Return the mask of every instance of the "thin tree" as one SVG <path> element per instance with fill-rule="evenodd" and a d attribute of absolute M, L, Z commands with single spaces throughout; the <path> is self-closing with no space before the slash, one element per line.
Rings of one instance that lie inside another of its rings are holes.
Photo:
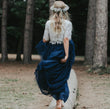
<path fill-rule="evenodd" d="M 25 27 L 24 36 L 24 45 L 23 54 L 24 54 L 23 59 L 24 63 L 27 63 L 25 64 L 30 63 L 31 59 L 31 55 L 32 43 L 32 34 L 33 20 L 33 14 L 34 4 L 34 0 L 27 0 L 27 4 L 26 15 Z"/>
<path fill-rule="evenodd" d="M 20 50 L 22 50 L 23 42 L 23 36 L 21 35 L 18 40 L 17 53 L 16 57 L 16 61 L 21 61 L 22 59 L 21 60 L 21 55 L 22 51 Z"/>
<path fill-rule="evenodd" d="M 33 34 L 33 26 L 34 14 L 34 0 L 33 0 L 32 13 L 31 18 L 31 22 L 30 35 L 31 36 L 30 39 L 30 48 L 29 57 L 30 55 L 29 59 L 30 58 L 29 60 L 32 60 L 31 56 L 32 50 L 32 46 Z"/>
<path fill-rule="evenodd" d="M 18 40 L 17 49 L 16 61 L 21 61 L 22 60 L 21 57 L 22 50 L 23 42 L 23 35 L 21 35 Z M 26 0 L 23 0 L 23 2 L 26 2 Z M 15 2 L 15 1 L 14 0 L 14 2 Z"/>
<path fill-rule="evenodd" d="M 4 61 L 8 60 L 7 49 L 7 29 L 6 31 L 7 25 L 7 15 L 8 1 L 7 0 L 3 0 L 3 3 L 2 8 L 3 6 L 2 11 L 2 17 L 1 30 L 1 48 L 2 58 L 2 62 L 6 62 Z"/>
<path fill-rule="evenodd" d="M 103 68 L 106 68 L 107 66 L 107 41 L 108 25 L 108 1 L 106 0 L 97 0 L 96 3 L 96 31 L 95 38 L 94 49 L 93 64 L 93 68 L 95 69 L 99 69 L 97 70 L 95 71 L 100 71 L 102 67 Z"/>
<path fill-rule="evenodd" d="M 89 0 L 88 13 L 87 25 L 86 34 L 86 38 L 85 53 L 85 64 L 92 64 L 93 62 L 93 53 L 94 45 L 93 47 L 94 43 L 95 31 L 95 22 L 96 16 L 95 18 L 96 12 L 95 13 L 96 7 L 96 0 Z"/>
<path fill-rule="evenodd" d="M 51 7 L 55 1 L 55 0 L 49 0 L 49 7 Z M 52 11 L 51 10 L 49 10 L 49 13 L 50 15 L 52 14 Z M 49 9 L 50 9 L 50 8 Z"/>

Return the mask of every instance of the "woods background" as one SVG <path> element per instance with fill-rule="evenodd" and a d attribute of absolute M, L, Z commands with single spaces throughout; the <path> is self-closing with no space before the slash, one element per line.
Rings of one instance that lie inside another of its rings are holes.
<path fill-rule="evenodd" d="M 51 96 L 43 96 L 40 92 L 39 88 L 36 87 L 36 83 L 34 80 L 34 75 L 35 69 L 41 59 L 36 50 L 35 47 L 38 43 L 42 39 L 46 21 L 51 13 L 49 8 L 55 0 L 0 0 L 0 109 L 41 109 L 39 108 L 46 109 L 51 101 Z M 72 67 L 77 75 L 78 83 L 78 88 L 76 106 L 77 109 L 89 109 L 87 108 L 96 109 L 109 109 L 110 107 L 110 64 L 110 0 L 62 0 L 67 4 L 68 4 L 70 8 L 69 12 L 71 15 L 71 19 L 73 26 L 73 31 L 72 38 L 75 44 L 75 52 L 76 56 L 75 58 L 75 62 Z M 73 82 L 74 78 L 73 76 L 73 80 L 70 82 Z M 74 86 L 74 84 L 71 85 Z"/>
<path fill-rule="evenodd" d="M 24 33 L 25 17 L 26 13 L 26 2 L 25 2 L 22 0 L 16 1 L 18 0 L 9 0 L 8 7 L 8 14 L 7 29 L 8 33 L 7 31 L 8 50 L 8 53 L 16 53 L 17 51 L 17 47 L 19 38 L 22 37 L 23 37 Z M 85 41 L 86 30 L 87 18 L 88 4 L 88 0 L 81 0 L 79 1 L 75 0 L 69 1 L 71 0 L 62 0 L 70 6 L 70 10 L 69 11 L 71 15 L 72 22 L 74 27 L 74 31 L 72 36 L 76 46 L 76 55 L 84 55 Z M 49 16 L 49 9 L 48 0 L 43 0 L 39 1 L 37 0 L 35 1 L 34 20 L 33 37 L 33 47 L 32 52 L 33 54 L 36 53 L 35 48 L 34 48 L 37 43 L 42 39 L 44 29 L 44 25 Z M 1 30 L 1 25 L 2 7 L 2 0 L 0 2 L 0 28 Z M 109 46 L 110 44 L 110 35 L 108 35 L 108 44 Z M 110 56 L 110 48 L 108 45 L 108 55 Z M 109 19 L 110 17 L 110 7 L 109 9 Z M 1 51 L 1 44 L 0 46 L 0 53 Z M 0 40 L 1 38 L 1 33 L 0 35 Z"/>
<path fill-rule="evenodd" d="M 45 24 L 48 19 L 49 15 L 49 7 L 54 0 L 39 0 L 41 1 L 35 0 L 1 0 L 0 3 L 0 28 L 1 32 L 0 37 L 0 41 L 1 43 L 1 36 L 5 35 L 7 37 L 4 37 L 5 42 L 4 44 L 6 49 L 1 50 L 3 46 L 1 47 L 2 44 L 0 44 L 0 50 L 4 55 L 4 59 L 1 60 L 5 61 L 6 56 L 6 51 L 8 54 L 11 53 L 17 54 L 16 60 L 21 60 L 20 55 L 24 53 L 24 57 L 25 63 L 28 63 L 31 59 L 31 54 L 37 54 L 35 47 L 37 43 L 41 40 L 43 36 L 44 28 Z M 102 23 L 103 27 L 100 26 L 101 29 L 105 26 L 104 31 L 106 31 L 106 33 L 102 32 L 105 39 L 105 42 L 97 42 L 98 43 L 104 43 L 100 46 L 104 47 L 105 51 L 105 53 L 107 49 L 107 54 L 108 55 L 104 57 L 110 56 L 110 33 L 109 35 L 110 30 L 109 26 L 110 22 L 110 10 L 109 6 L 110 2 L 106 0 L 100 0 L 102 1 L 96 0 L 78 0 L 80 1 L 74 0 L 62 0 L 70 6 L 70 8 L 69 12 L 71 15 L 71 20 L 73 24 L 73 31 L 72 38 L 75 44 L 75 50 L 76 56 L 85 56 L 85 61 L 87 61 L 91 63 L 96 63 L 100 60 L 97 60 L 97 55 L 93 60 L 93 56 L 90 54 L 93 54 L 92 50 L 94 45 L 96 49 L 100 49 L 99 48 L 95 46 L 91 39 L 86 39 L 87 37 L 91 35 L 94 31 L 100 36 L 102 34 L 98 34 L 100 30 L 97 29 L 98 22 L 101 24 L 100 22 L 104 20 L 105 22 Z M 93 27 L 90 25 L 93 24 L 93 19 L 95 22 L 93 26 Z M 101 11 L 102 14 L 98 13 L 98 10 Z M 107 39 L 107 46 L 104 46 L 103 45 L 105 45 Z M 106 16 L 104 17 L 106 18 L 103 17 L 102 20 L 100 16 Z M 94 32 L 94 37 L 93 39 L 95 38 L 96 34 Z M 104 53 L 104 50 L 102 54 L 103 55 L 107 55 L 103 53 Z M 3 25 L 3 18 L 5 23 Z M 106 62 L 103 62 L 105 65 L 106 67 Z M 95 28 L 95 29 L 90 30 L 91 28 Z M 96 44 L 95 40 L 93 40 L 93 42 L 95 42 Z M 4 18 L 1 16 L 4 15 Z M 6 27 L 6 30 L 3 28 Z M 96 52 L 95 54 L 99 55 Z M 4 6 L 3 8 L 3 4 L 4 2 Z M 98 21 L 98 17 L 100 18 Z M 92 43 L 92 47 L 90 44 Z M 98 50 L 94 50 L 94 52 L 96 51 Z M 101 59 L 101 61 L 103 60 L 105 59 Z M 108 33 L 107 34 L 107 35 L 104 34 Z M 96 59 L 97 62 L 95 62 Z M 2 32 L 5 31 L 7 32 Z M 89 44 L 90 46 L 87 45 Z"/>

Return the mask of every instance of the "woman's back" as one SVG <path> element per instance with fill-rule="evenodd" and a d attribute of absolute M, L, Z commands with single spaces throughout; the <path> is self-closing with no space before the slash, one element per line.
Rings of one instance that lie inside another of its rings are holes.
<path fill-rule="evenodd" d="M 70 7 L 63 2 L 61 1 L 54 1 L 56 2 L 52 5 L 51 9 L 53 12 L 52 17 L 51 15 L 50 20 L 47 21 L 45 25 L 45 29 L 43 37 L 43 41 L 41 40 L 36 47 L 37 48 L 37 52 L 42 56 L 42 60 L 41 61 L 38 65 L 36 70 L 35 71 L 35 76 L 40 89 L 43 94 L 48 95 L 50 94 L 52 96 L 56 99 L 56 109 L 61 109 L 63 105 L 62 104 L 62 99 L 65 103 L 66 102 L 69 96 L 69 90 L 67 81 L 69 77 L 71 69 L 75 59 L 75 49 L 73 41 L 71 40 L 72 28 L 72 24 L 69 20 L 68 12 L 67 11 L 69 8 Z M 51 42 L 47 43 L 45 43 L 49 41 Z M 61 44 L 56 44 L 59 43 Z"/>
<path fill-rule="evenodd" d="M 50 40 L 50 43 L 57 43 L 55 42 L 60 43 L 62 43 L 64 38 L 64 37 L 68 37 L 69 41 L 71 39 L 72 31 L 72 25 L 71 21 L 67 20 L 62 20 L 61 31 L 62 32 L 56 32 L 54 31 L 55 21 L 53 20 L 48 20 L 45 25 L 45 28 L 43 38 L 46 40 Z"/>

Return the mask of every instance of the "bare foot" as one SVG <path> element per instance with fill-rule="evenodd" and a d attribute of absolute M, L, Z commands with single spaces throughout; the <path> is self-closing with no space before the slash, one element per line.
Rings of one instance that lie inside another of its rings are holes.
<path fill-rule="evenodd" d="M 61 107 L 64 107 L 63 103 L 62 105 L 61 103 Z"/>
<path fill-rule="evenodd" d="M 56 109 L 62 109 L 60 108 L 64 107 L 62 103 L 62 100 L 57 100 L 56 105 Z"/>

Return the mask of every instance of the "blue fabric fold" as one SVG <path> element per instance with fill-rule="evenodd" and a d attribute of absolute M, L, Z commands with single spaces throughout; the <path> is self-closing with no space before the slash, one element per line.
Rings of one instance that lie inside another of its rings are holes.
<path fill-rule="evenodd" d="M 65 57 L 65 53 L 63 44 L 58 44 L 44 43 L 42 39 L 35 47 L 37 51 L 40 55 L 42 57 L 40 62 L 38 64 L 34 72 L 36 81 L 42 93 L 46 95 L 50 95 L 54 97 L 56 100 L 61 99 L 65 102 L 67 101 L 69 95 L 69 91 L 67 81 L 70 75 L 71 68 L 74 63 L 75 57 L 75 49 L 74 42 L 71 40 L 69 40 L 69 56 L 66 62 L 67 63 L 61 63 L 60 60 Z"/>

